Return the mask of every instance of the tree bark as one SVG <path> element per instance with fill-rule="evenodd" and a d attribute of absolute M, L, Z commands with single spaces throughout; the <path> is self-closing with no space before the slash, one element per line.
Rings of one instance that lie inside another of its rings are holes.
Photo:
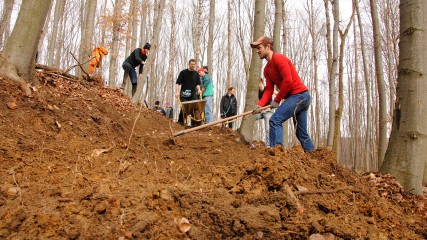
<path fill-rule="evenodd" d="M 202 14 L 203 2 L 202 0 L 198 0 L 197 11 L 197 25 L 194 29 L 196 35 L 195 50 L 195 58 L 197 66 L 200 67 L 200 65 L 203 60 L 202 58 L 201 60 L 201 33 L 200 29 L 202 25 Z"/>
<path fill-rule="evenodd" d="M 338 49 L 338 38 L 339 16 L 339 0 L 333 1 L 332 6 L 332 10 L 334 21 L 334 25 L 332 33 L 332 39 L 331 38 L 330 26 L 329 5 L 329 0 L 324 0 L 325 9 L 326 17 L 326 28 L 327 54 L 328 70 L 329 78 L 328 76 L 329 86 L 329 121 L 328 126 L 327 147 L 332 149 L 333 143 L 334 130 L 335 122 L 335 94 L 336 88 L 335 77 L 337 65 Z M 331 45 L 331 40 L 333 41 Z"/>
<path fill-rule="evenodd" d="M 213 76 L 212 71 L 213 73 L 213 50 L 214 36 L 215 16 L 215 0 L 210 0 L 209 19 L 209 34 L 208 39 L 207 58 L 207 65 L 209 69 L 209 72 L 210 76 Z"/>
<path fill-rule="evenodd" d="M 344 60 L 344 50 L 347 36 L 353 20 L 353 13 L 349 22 L 344 32 L 339 31 L 341 40 L 340 46 L 339 63 L 338 92 L 338 102 L 335 117 L 334 135 L 333 150 L 336 155 L 337 162 L 339 162 L 340 156 L 340 151 L 341 129 L 341 121 L 344 104 L 344 81 L 343 83 L 344 68 L 343 64 Z"/>
<path fill-rule="evenodd" d="M 117 82 L 116 80 L 117 76 L 117 68 L 118 64 L 117 62 L 119 47 L 119 41 L 121 29 L 121 25 L 120 18 L 122 6 L 122 0 L 115 0 L 114 11 L 113 30 L 112 28 L 113 34 L 112 45 L 110 53 L 110 57 L 109 78 L 109 86 L 116 86 Z M 131 84 L 125 84 L 128 86 Z"/>
<path fill-rule="evenodd" d="M 389 173 L 395 176 L 405 189 L 409 190 L 418 195 L 422 195 L 423 191 L 422 184 L 424 172 L 426 167 L 427 145 L 427 117 L 427 94 L 427 57 L 425 54 L 427 51 L 427 45 L 424 43 L 427 36 L 426 28 L 427 24 L 427 2 L 424 0 L 411 0 L 400 2 L 400 51 L 398 73 L 397 97 L 390 141 L 381 170 L 382 173 Z"/>
<path fill-rule="evenodd" d="M 58 33 L 58 29 L 61 23 L 61 21 L 64 11 L 65 4 L 65 0 L 61 1 L 57 0 L 55 4 L 54 17 L 52 25 L 52 31 L 49 42 L 48 49 L 48 66 L 58 67 L 57 62 L 56 60 L 55 62 L 55 51 L 61 51 L 58 47 L 57 39 Z"/>
<path fill-rule="evenodd" d="M 367 59 L 366 54 L 366 50 L 364 32 L 360 14 L 358 0 L 353 1 L 355 8 L 356 12 L 359 26 L 360 41 L 362 57 L 363 67 L 363 71 L 365 84 L 366 96 L 366 120 L 365 143 L 365 148 L 364 152 L 365 156 L 364 157 L 365 171 L 369 171 L 370 159 L 370 135 L 372 126 L 371 119 L 371 90 L 370 92 L 371 87 Z"/>
<path fill-rule="evenodd" d="M 93 45 L 92 40 L 94 33 L 95 21 L 95 17 L 97 2 L 92 0 L 87 0 L 85 6 L 85 7 L 84 19 L 82 19 L 82 24 L 81 26 L 84 34 L 82 35 L 81 40 L 80 53 L 79 62 L 84 63 L 82 67 L 87 71 L 87 70 L 89 66 L 89 62 L 87 61 L 91 56 L 92 51 L 94 48 L 94 43 Z"/>
<path fill-rule="evenodd" d="M 377 0 L 370 0 L 371 11 L 373 26 L 374 51 L 375 61 L 375 67 L 377 84 L 378 88 L 379 104 L 379 117 L 378 140 L 378 167 L 382 164 L 387 147 L 387 103 L 386 90 L 383 69 L 383 62 L 381 45 L 380 34 L 380 29 L 377 8 Z"/>
<path fill-rule="evenodd" d="M 4 47 L 3 54 L 4 59 L 0 59 L 0 75 L 18 81 L 22 82 L 25 80 L 34 83 L 39 83 L 34 77 L 34 69 L 37 52 L 37 48 L 45 21 L 51 4 L 51 0 L 41 0 L 37 1 L 29 0 L 23 0 L 14 28 Z"/>
<path fill-rule="evenodd" d="M 252 49 L 252 57 L 250 67 L 250 73 L 249 80 L 247 86 L 247 91 L 244 112 L 252 110 L 258 101 L 258 88 L 259 78 L 261 75 L 261 61 L 257 55 L 256 49 Z M 265 0 L 255 0 L 254 18 L 254 24 L 253 41 L 256 41 L 259 37 L 264 35 L 265 15 Z M 239 131 L 242 135 L 247 141 L 252 141 L 253 137 L 253 129 L 255 122 L 255 116 L 245 116 L 242 121 Z"/>
<path fill-rule="evenodd" d="M 227 34 L 227 69 L 227 73 L 226 86 L 230 86 L 231 84 L 231 72 L 232 56 L 231 39 L 231 35 L 233 34 Z M 227 31 L 228 29 L 228 33 L 232 33 L 232 27 L 231 8 L 231 0 L 228 0 L 227 4 L 228 6 L 227 12 L 228 26 Z"/>
<path fill-rule="evenodd" d="M 141 79 L 147 79 L 149 70 L 150 70 L 152 65 L 155 60 L 156 56 L 156 51 L 158 47 L 159 38 L 162 22 L 164 6 L 165 6 L 165 0 L 159 0 L 156 6 L 155 7 L 155 14 L 156 18 L 154 20 L 153 33 L 153 37 L 151 40 L 152 45 L 150 51 L 150 53 L 148 57 L 144 66 L 142 74 Z M 144 84 L 138 84 L 137 89 L 134 95 L 131 100 L 133 104 L 137 104 L 142 100 L 142 96 Z"/>
<path fill-rule="evenodd" d="M 10 34 L 10 24 L 12 9 L 13 11 L 14 0 L 5 0 L 3 6 L 3 11 L 0 24 L 0 50 L 1 50 Z"/>

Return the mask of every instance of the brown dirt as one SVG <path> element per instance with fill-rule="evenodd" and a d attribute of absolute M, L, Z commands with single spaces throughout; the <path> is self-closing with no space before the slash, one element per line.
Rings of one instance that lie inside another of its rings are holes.
<path fill-rule="evenodd" d="M 35 87 L 32 98 L 24 97 L 17 83 L 0 78 L 0 180 L 0 239 L 15 239 L 306 239 L 310 236 L 331 237 L 338 239 L 422 239 L 427 237 L 426 197 L 416 197 L 402 190 L 392 177 L 372 174 L 360 176 L 335 163 L 329 151 L 321 148 L 307 155 L 298 147 L 288 150 L 277 148 L 268 149 L 256 143 L 254 148 L 241 142 L 238 134 L 226 128 L 218 127 L 192 132 L 172 139 L 172 132 L 183 130 L 181 126 L 171 122 L 156 112 L 145 108 L 133 107 L 127 98 L 117 90 L 106 89 L 92 84 L 42 78 L 43 85 Z M 183 234 L 176 226 L 182 218 L 188 219 L 190 230 Z M 287 185 L 295 192 L 307 190 L 312 194 L 296 194 L 297 203 L 286 190 Z M 317 193 L 313 191 L 320 190 L 335 190 L 337 192 Z"/>

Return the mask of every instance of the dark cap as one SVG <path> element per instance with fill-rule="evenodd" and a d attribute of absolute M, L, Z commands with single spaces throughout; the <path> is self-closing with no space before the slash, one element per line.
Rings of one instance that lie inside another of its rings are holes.
<path fill-rule="evenodd" d="M 203 69 L 205 69 L 206 74 L 209 70 L 208 66 L 203 66 Z"/>
<path fill-rule="evenodd" d="M 270 38 L 265 36 L 261 36 L 261 37 L 254 42 L 253 42 L 250 44 L 252 48 L 255 48 L 261 44 L 269 44 L 273 45 L 273 40 Z"/>
<path fill-rule="evenodd" d="M 150 43 L 146 43 L 143 48 L 144 49 L 150 50 L 151 46 Z"/>
<path fill-rule="evenodd" d="M 155 101 L 155 105 L 160 105 L 160 102 L 159 101 Z"/>

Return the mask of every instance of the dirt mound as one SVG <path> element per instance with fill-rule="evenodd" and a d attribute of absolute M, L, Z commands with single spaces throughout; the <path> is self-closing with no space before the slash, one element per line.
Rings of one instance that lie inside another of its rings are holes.
<path fill-rule="evenodd" d="M 107 89 L 83 82 L 72 82 L 42 78 L 43 85 L 33 88 L 33 96 L 29 98 L 20 93 L 19 84 L 0 78 L 0 180 L 0 238 L 17 239 L 35 238 L 70 239 L 306 239 L 310 237 L 344 239 L 421 239 L 427 237 L 426 198 L 413 196 L 402 190 L 391 177 L 375 175 L 359 176 L 335 163 L 329 151 L 321 149 L 307 155 L 298 147 L 289 150 L 278 148 L 265 148 L 260 145 L 250 146 L 241 143 L 239 135 L 227 128 L 213 127 L 172 138 L 172 133 L 184 129 L 158 113 L 149 109 L 132 106 L 128 98 L 116 90 Z"/>

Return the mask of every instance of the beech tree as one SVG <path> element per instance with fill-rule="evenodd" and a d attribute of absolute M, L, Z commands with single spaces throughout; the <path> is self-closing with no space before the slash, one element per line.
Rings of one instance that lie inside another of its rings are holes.
<path fill-rule="evenodd" d="M 379 136 L 378 145 L 378 165 L 380 166 L 384 158 L 387 146 L 387 108 L 386 89 L 384 80 L 383 65 L 383 61 L 381 49 L 379 22 L 377 8 L 377 0 L 370 0 L 371 12 L 373 25 L 374 45 L 375 67 L 376 77 L 378 89 L 379 103 L 379 121 L 378 138 Z"/>
<path fill-rule="evenodd" d="M 247 86 L 247 91 L 244 112 L 249 111 L 254 109 L 255 105 L 258 101 L 258 85 L 259 79 L 261 75 L 261 66 L 262 62 L 257 55 L 257 50 L 252 48 L 252 57 L 250 65 L 250 74 Z M 256 41 L 259 37 L 264 35 L 265 31 L 264 29 L 265 21 L 265 0 L 255 0 L 255 9 L 253 18 L 254 20 L 253 41 Z M 255 116 L 245 116 L 242 121 L 239 131 L 248 141 L 252 141 L 253 133 L 253 128 L 255 121 Z"/>
<path fill-rule="evenodd" d="M 148 57 L 144 66 L 143 71 L 141 78 L 142 79 L 147 79 L 148 73 L 156 57 L 156 51 L 158 47 L 159 37 L 160 33 L 163 14 L 165 4 L 165 0 L 159 0 L 156 5 L 155 8 L 155 16 L 153 30 L 153 36 L 151 40 L 152 46 L 150 50 L 150 53 Z M 135 104 L 139 103 L 142 98 L 144 84 L 138 84 L 137 89 L 132 99 L 132 103 Z"/>
<path fill-rule="evenodd" d="M 10 37 L 7 39 L 0 61 L 0 76 L 9 78 L 13 80 L 18 81 L 24 84 L 23 87 L 25 86 L 25 80 L 36 84 L 37 82 L 34 77 L 34 69 L 36 61 L 37 49 L 47 15 L 51 4 L 51 0 L 41 0 L 37 1 L 29 0 L 23 0 L 15 25 Z M 30 94 L 27 89 L 27 94 Z"/>
<path fill-rule="evenodd" d="M 0 28 L 0 50 L 4 43 L 4 39 L 5 39 L 9 36 L 10 32 L 10 25 L 11 15 L 14 3 L 14 0 L 4 0 L 3 8 L 3 12 L 1 17 Z"/>
<path fill-rule="evenodd" d="M 427 76 L 427 44 L 424 42 L 427 37 L 427 32 L 425 29 L 427 25 L 427 2 L 424 0 L 409 0 L 400 2 L 400 48 L 398 74 L 397 97 L 394 114 L 394 118 L 390 140 L 386 153 L 384 162 L 381 168 L 381 173 L 390 173 L 396 177 L 405 189 L 409 190 L 418 195 L 423 195 L 423 190 L 422 183 L 426 168 L 427 144 L 427 117 Z"/>

